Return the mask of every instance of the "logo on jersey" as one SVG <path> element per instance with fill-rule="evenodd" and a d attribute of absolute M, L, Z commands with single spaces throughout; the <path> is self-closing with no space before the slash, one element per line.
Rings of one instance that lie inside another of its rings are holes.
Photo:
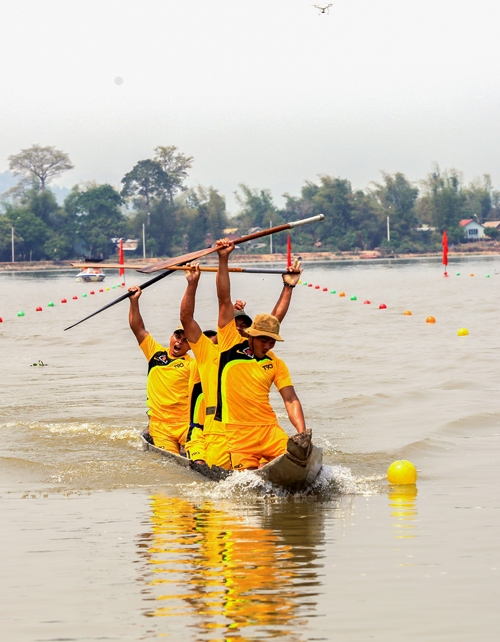
<path fill-rule="evenodd" d="M 166 353 L 159 353 L 155 355 L 155 360 L 160 362 L 165 365 L 168 365 L 171 361 Z"/>
<path fill-rule="evenodd" d="M 254 357 L 254 353 L 252 351 L 249 347 L 247 347 L 242 350 L 237 350 L 237 353 L 242 354 L 250 358 L 252 358 Z"/>
<path fill-rule="evenodd" d="M 273 368 L 273 364 L 267 364 L 262 366 L 264 370 L 274 369 Z"/>
<path fill-rule="evenodd" d="M 184 367 L 184 363 L 181 362 L 176 364 L 175 363 L 174 368 L 182 368 Z"/>

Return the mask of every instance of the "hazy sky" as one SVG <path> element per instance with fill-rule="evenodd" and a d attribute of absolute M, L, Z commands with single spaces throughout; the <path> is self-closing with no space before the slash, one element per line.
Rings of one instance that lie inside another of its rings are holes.
<path fill-rule="evenodd" d="M 443 168 L 461 169 L 467 182 L 484 173 L 491 174 L 495 188 L 500 189 L 499 0 L 334 0 L 329 15 L 320 15 L 309 1 L 291 0 L 4 0 L 0 6 L 0 128 L 0 172 L 8 170 L 8 156 L 34 144 L 52 145 L 67 152 L 76 168 L 59 179 L 58 185 L 70 187 L 80 181 L 95 180 L 119 186 L 121 177 L 138 161 L 152 156 L 157 145 L 174 145 L 195 159 L 189 184 L 212 185 L 227 197 L 230 209 L 234 211 L 234 192 L 241 181 L 258 188 L 269 188 L 278 204 L 284 191 L 298 195 L 305 180 L 316 180 L 318 175 L 327 174 L 350 179 L 354 187 L 363 188 L 380 177 L 380 171 L 402 171 L 412 180 L 424 178 L 436 161 Z"/>

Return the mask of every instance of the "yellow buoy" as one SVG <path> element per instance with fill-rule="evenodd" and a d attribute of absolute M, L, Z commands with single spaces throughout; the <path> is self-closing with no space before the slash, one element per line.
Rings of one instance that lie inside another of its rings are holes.
<path fill-rule="evenodd" d="M 405 310 L 403 313 L 403 315 L 410 316 L 412 315 L 412 312 L 409 310 Z"/>
<path fill-rule="evenodd" d="M 460 328 L 458 331 L 458 336 L 467 336 L 469 333 L 468 329 L 466 328 Z"/>
<path fill-rule="evenodd" d="M 414 484 L 417 479 L 417 471 L 414 465 L 410 462 L 406 460 L 397 460 L 391 464 L 387 472 L 387 478 L 390 484 L 401 485 Z"/>

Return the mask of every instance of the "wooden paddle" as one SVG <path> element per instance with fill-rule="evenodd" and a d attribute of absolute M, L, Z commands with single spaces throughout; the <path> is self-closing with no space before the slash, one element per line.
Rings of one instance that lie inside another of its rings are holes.
<path fill-rule="evenodd" d="M 146 273 L 159 271 L 168 267 L 172 268 L 192 261 L 217 251 L 217 247 L 214 247 L 181 256 L 162 263 L 156 264 L 147 268 L 138 271 Z M 320 214 L 316 216 L 272 228 L 236 239 L 235 244 L 240 243 L 295 227 L 324 219 L 324 215 Z M 64 329 L 65 331 L 70 329 L 118 303 L 130 297 L 132 293 L 128 292 L 110 303 L 72 325 Z M 167 271 L 149 280 L 141 285 L 141 289 L 144 289 L 164 278 L 175 271 L 174 269 L 168 269 Z"/>
<path fill-rule="evenodd" d="M 255 268 L 234 267 L 229 268 L 229 272 L 240 273 L 274 274 L 286 274 L 291 272 L 287 269 L 273 268 Z M 100 267 L 110 269 L 136 269 L 143 267 L 143 265 L 133 264 L 107 263 L 109 264 L 99 264 Z M 217 272 L 218 268 L 217 266 L 200 266 L 200 272 Z M 98 266 L 90 264 L 71 263 L 72 267 L 79 268 L 85 266 L 93 268 Z M 186 266 L 171 266 L 170 270 L 175 271 L 185 270 Z M 299 273 L 293 271 L 290 273 Z"/>
<path fill-rule="evenodd" d="M 103 311 L 128 298 L 134 294 L 133 292 L 128 292 L 127 292 L 113 301 L 94 312 L 72 325 L 64 329 L 64 331 L 68 330 L 74 327 L 96 315 Z M 157 276 L 144 283 L 140 286 L 142 290 L 164 278 L 170 274 L 174 273 L 174 270 L 169 270 Z"/>
<path fill-rule="evenodd" d="M 166 269 L 178 265 L 194 261 L 217 251 L 217 247 L 212 247 L 202 250 L 193 252 L 177 257 L 143 267 L 137 271 L 147 274 Z M 325 215 L 320 214 L 319 215 L 296 221 L 257 232 L 234 240 L 234 245 L 239 244 L 296 227 L 323 220 Z"/>

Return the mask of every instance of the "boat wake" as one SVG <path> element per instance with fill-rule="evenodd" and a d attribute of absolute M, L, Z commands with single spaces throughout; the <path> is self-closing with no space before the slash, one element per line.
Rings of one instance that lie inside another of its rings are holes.
<path fill-rule="evenodd" d="M 243 471 L 232 475 L 222 482 L 195 482 L 188 484 L 179 484 L 185 496 L 193 500 L 197 500 L 209 498 L 219 500 L 229 499 L 233 500 L 238 499 L 242 500 L 259 498 L 264 501 L 273 501 L 281 499 L 298 498 L 313 498 L 324 500 L 341 495 L 363 495 L 379 493 L 381 489 L 374 481 L 355 477 L 349 468 L 339 465 L 323 465 L 319 474 L 313 484 L 306 489 L 298 491 L 290 491 L 277 486 L 259 476 L 253 471 Z"/>

